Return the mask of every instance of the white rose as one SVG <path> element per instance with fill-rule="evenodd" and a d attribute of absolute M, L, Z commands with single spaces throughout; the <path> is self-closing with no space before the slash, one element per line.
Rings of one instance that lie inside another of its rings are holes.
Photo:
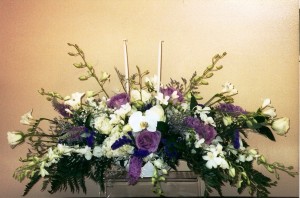
<path fill-rule="evenodd" d="M 22 141 L 23 143 L 24 138 L 23 134 L 21 132 L 17 132 L 13 131 L 15 132 L 7 132 L 7 139 L 9 144 L 13 146 L 21 143 Z"/>
<path fill-rule="evenodd" d="M 290 122 L 289 118 L 285 117 L 277 119 L 272 122 L 272 129 L 279 135 L 285 135 L 288 131 L 290 127 L 289 124 L 289 120 Z"/>
<path fill-rule="evenodd" d="M 99 131 L 104 134 L 109 134 L 111 131 L 113 127 L 112 126 L 110 123 L 110 119 L 106 118 L 108 117 L 102 116 L 100 117 L 95 118 L 95 128 Z"/>

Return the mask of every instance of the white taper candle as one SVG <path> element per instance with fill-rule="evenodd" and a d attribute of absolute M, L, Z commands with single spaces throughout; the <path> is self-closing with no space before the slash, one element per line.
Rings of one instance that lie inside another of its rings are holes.
<path fill-rule="evenodd" d="M 126 92 L 129 93 L 129 71 L 128 60 L 127 45 L 127 40 L 123 40 L 124 42 L 124 57 L 125 73 L 125 80 Z"/>
<path fill-rule="evenodd" d="M 158 78 L 158 82 L 157 87 L 156 89 L 158 94 L 160 91 L 161 77 L 162 61 L 162 42 L 164 41 L 160 41 L 159 43 L 158 58 L 158 65 L 157 70 L 158 74 L 157 72 Z"/>

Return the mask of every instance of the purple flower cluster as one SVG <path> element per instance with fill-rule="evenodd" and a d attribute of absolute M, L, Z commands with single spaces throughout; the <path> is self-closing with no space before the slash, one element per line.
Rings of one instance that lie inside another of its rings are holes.
<path fill-rule="evenodd" d="M 83 140 L 83 137 L 81 135 L 86 132 L 86 127 L 82 126 L 75 126 L 73 127 L 72 127 L 62 132 L 66 133 L 64 134 L 66 135 L 62 135 L 60 138 L 60 142 L 61 140 L 62 142 L 67 141 L 67 143 L 69 143 L 78 142 Z"/>
<path fill-rule="evenodd" d="M 160 90 L 163 95 L 165 96 L 169 96 L 171 98 L 172 95 L 174 91 L 177 91 L 178 98 L 177 99 L 173 99 L 171 100 L 173 103 L 174 104 L 178 102 L 183 102 L 184 100 L 183 94 L 178 90 L 172 87 L 166 87 L 168 88 L 163 88 Z"/>
<path fill-rule="evenodd" d="M 237 116 L 242 114 L 246 114 L 248 112 L 246 111 L 239 106 L 234 105 L 230 103 L 222 103 L 218 105 L 217 108 L 218 110 L 223 112 L 226 113 L 233 114 L 231 115 Z"/>
<path fill-rule="evenodd" d="M 69 109 L 71 107 L 68 105 L 66 105 L 62 103 L 60 103 L 55 99 L 53 99 L 52 102 L 52 104 L 54 108 L 58 113 L 67 118 L 69 118 L 73 116 L 67 112 L 66 111 L 65 109 Z"/>
<path fill-rule="evenodd" d="M 234 132 L 233 137 L 233 144 L 235 149 L 239 149 L 240 148 L 239 133 L 238 129 L 237 128 Z"/>
<path fill-rule="evenodd" d="M 128 94 L 126 93 L 121 93 L 119 94 L 118 94 L 110 98 L 111 99 L 107 102 L 107 106 L 110 108 L 114 108 L 118 109 L 123 105 L 129 102 L 130 100 L 130 98 Z"/>
<path fill-rule="evenodd" d="M 123 136 L 114 142 L 111 147 L 113 151 L 114 150 L 117 149 L 121 147 L 126 144 L 131 144 L 132 142 L 132 140 L 128 138 L 128 137 L 124 135 L 125 136 Z"/>
<path fill-rule="evenodd" d="M 141 169 L 143 164 L 143 162 L 142 158 L 134 156 L 132 156 L 129 163 L 129 168 L 127 176 L 128 181 L 129 185 L 135 185 L 137 182 L 139 178 L 141 173 Z"/>
<path fill-rule="evenodd" d="M 205 139 L 205 143 L 208 144 L 210 144 L 215 137 L 216 137 L 217 133 L 214 127 L 210 125 L 205 124 L 202 122 L 197 118 L 195 118 L 190 116 L 186 118 L 185 117 L 184 124 L 187 125 L 189 127 L 193 128 L 199 136 L 200 139 L 203 138 Z"/>

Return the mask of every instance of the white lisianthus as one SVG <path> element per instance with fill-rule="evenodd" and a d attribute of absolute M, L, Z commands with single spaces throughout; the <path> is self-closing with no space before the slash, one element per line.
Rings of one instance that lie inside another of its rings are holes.
<path fill-rule="evenodd" d="M 21 117 L 20 123 L 26 125 L 32 125 L 35 121 L 33 118 L 32 114 L 33 110 L 30 111 L 23 115 Z"/>
<path fill-rule="evenodd" d="M 226 82 L 223 86 L 222 84 L 223 89 L 222 89 L 221 93 L 225 93 L 229 95 L 234 95 L 238 93 L 237 89 L 234 88 L 234 85 L 228 82 Z"/>
<path fill-rule="evenodd" d="M 22 132 L 18 132 L 14 131 L 12 132 L 7 132 L 7 139 L 9 144 L 13 146 L 17 145 L 23 142 L 24 140 L 24 134 Z"/>
<path fill-rule="evenodd" d="M 78 109 L 81 105 L 81 101 L 82 97 L 86 94 L 85 93 L 81 93 L 77 92 L 75 94 L 74 92 L 71 96 L 71 98 L 70 98 L 64 102 L 65 105 L 69 105 L 70 106 L 74 109 Z"/>
<path fill-rule="evenodd" d="M 275 110 L 276 112 L 275 108 L 270 108 L 268 109 L 264 109 L 262 112 L 262 114 L 269 116 L 272 118 L 276 117 L 276 113 Z"/>
<path fill-rule="evenodd" d="M 272 129 L 279 135 L 285 135 L 288 131 L 290 127 L 289 124 L 290 120 L 288 119 L 290 118 L 284 117 L 276 119 L 272 123 Z"/>
<path fill-rule="evenodd" d="M 261 107 L 261 109 L 263 109 L 271 105 L 271 100 L 268 98 L 266 98 L 266 100 L 265 98 Z"/>
<path fill-rule="evenodd" d="M 95 127 L 100 133 L 105 134 L 109 134 L 111 131 L 113 127 L 110 123 L 110 119 L 109 119 L 105 116 L 98 116 L 100 117 L 96 117 L 94 121 Z"/>

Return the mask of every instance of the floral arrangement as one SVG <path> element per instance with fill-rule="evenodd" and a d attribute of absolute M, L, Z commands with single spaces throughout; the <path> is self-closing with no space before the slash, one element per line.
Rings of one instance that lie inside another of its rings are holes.
<path fill-rule="evenodd" d="M 275 142 L 274 132 L 281 136 L 285 135 L 289 129 L 289 119 L 285 117 L 276 118 L 275 108 L 271 104 L 270 99 L 265 99 L 260 107 L 255 111 L 248 111 L 234 104 L 233 96 L 238 93 L 231 83 L 225 83 L 220 91 L 207 101 L 203 102 L 198 88 L 203 85 L 208 85 L 207 80 L 213 76 L 215 72 L 223 68 L 217 63 L 227 54 L 213 56 L 211 63 L 202 74 L 194 73 L 189 80 L 183 78 L 179 81 L 171 79 L 170 84 L 162 86 L 156 76 L 148 77 L 149 71 L 143 72 L 137 66 L 137 72 L 127 78 L 120 71 L 116 69 L 121 84 L 124 91 L 110 96 L 105 88 L 111 76 L 103 71 L 99 77 L 93 66 L 87 63 L 84 52 L 75 44 L 67 44 L 76 50 L 68 55 L 81 58 L 81 62 L 73 64 L 77 68 L 86 69 L 88 73 L 78 78 L 82 81 L 94 78 L 100 87 L 98 91 L 77 92 L 65 97 L 55 92 L 49 92 L 42 89 L 38 92 L 47 98 L 59 114 L 56 118 L 33 118 L 32 110 L 21 117 L 21 123 L 28 126 L 27 132 L 17 131 L 7 132 L 8 141 L 12 148 L 25 142 L 31 146 L 26 157 L 19 160 L 24 164 L 16 170 L 13 176 L 20 182 L 27 178 L 29 182 L 26 186 L 24 194 L 25 196 L 38 181 L 42 180 L 42 190 L 49 188 L 50 193 L 69 189 L 73 192 L 86 191 L 85 179 L 91 179 L 100 185 L 103 191 L 105 184 L 105 179 L 110 176 L 125 172 L 129 185 L 134 185 L 138 182 L 140 177 L 148 177 L 153 185 L 153 192 L 160 196 L 164 195 L 160 184 L 165 181 L 165 177 L 170 170 L 176 170 L 180 159 L 187 162 L 188 167 L 204 181 L 205 185 L 204 197 L 208 196 L 214 188 L 221 196 L 224 182 L 236 187 L 239 194 L 247 189 L 250 194 L 259 197 L 267 197 L 269 193 L 268 188 L 276 186 L 276 182 L 253 168 L 253 163 L 263 166 L 279 180 L 279 170 L 293 176 L 297 175 L 292 166 L 286 166 L 281 163 L 268 161 L 258 150 L 249 146 L 246 141 L 249 133 L 257 133 Z M 50 127 L 46 130 L 40 125 L 46 121 Z"/>

